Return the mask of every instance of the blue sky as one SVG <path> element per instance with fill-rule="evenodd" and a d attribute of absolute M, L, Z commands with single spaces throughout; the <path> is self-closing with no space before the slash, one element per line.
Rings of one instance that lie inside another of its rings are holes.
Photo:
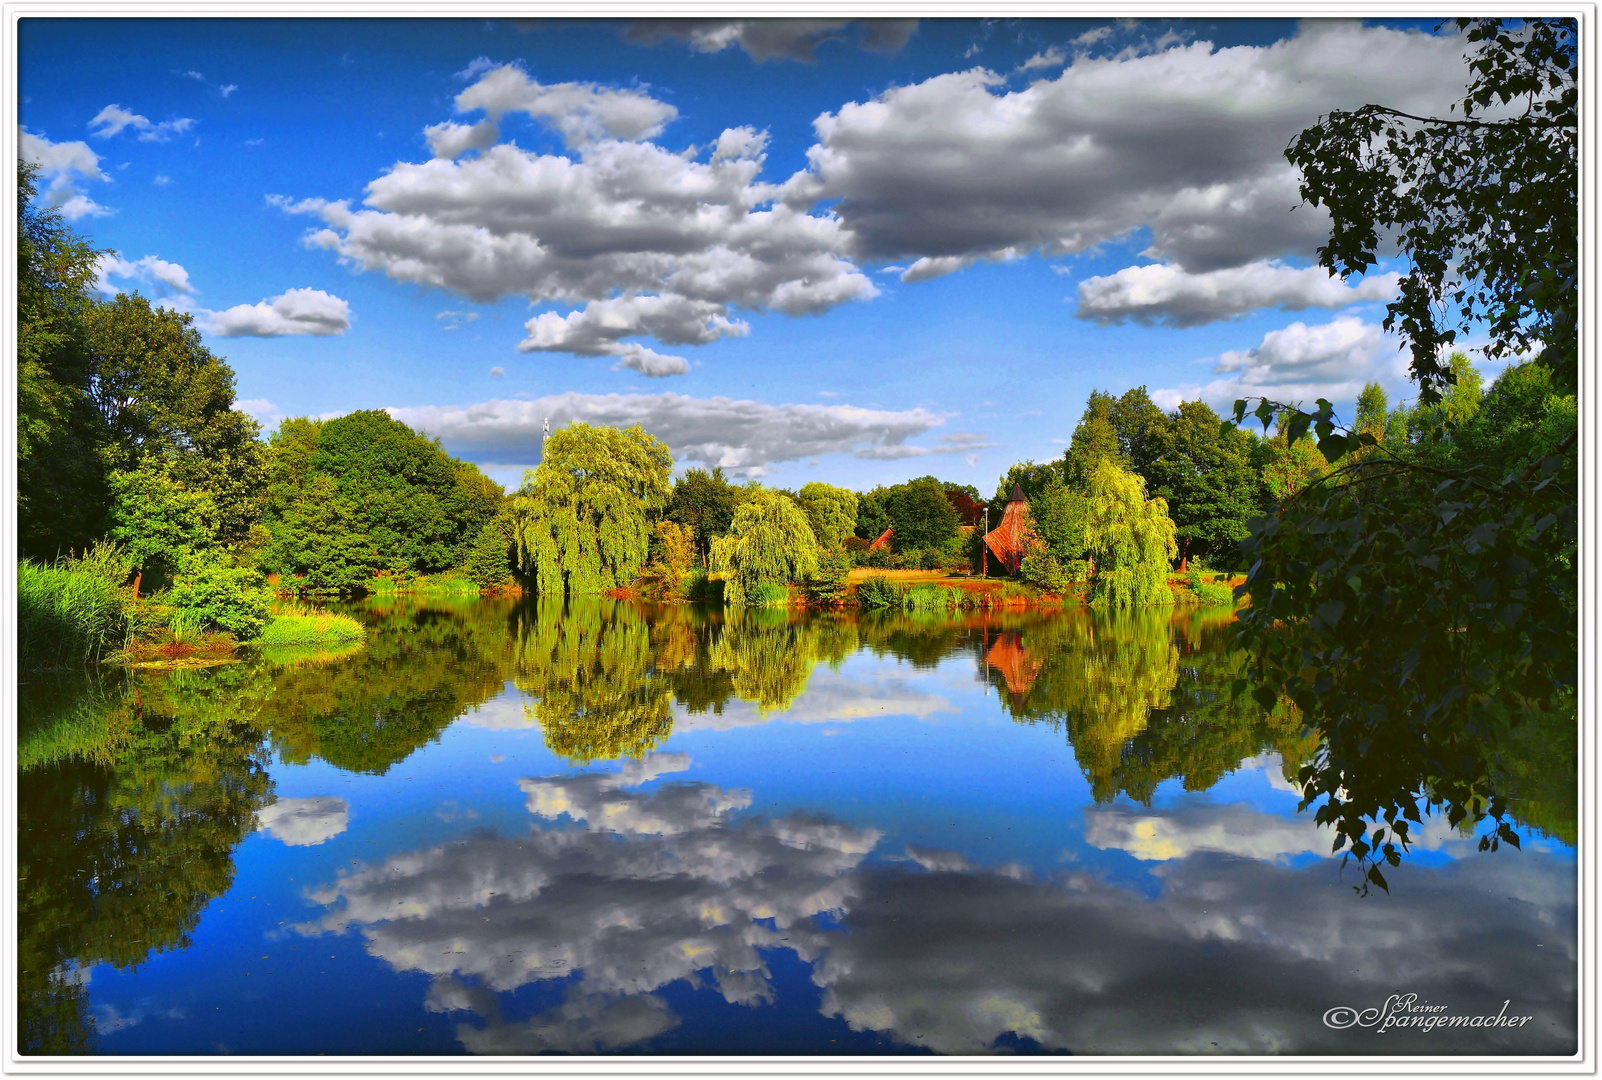
<path fill-rule="evenodd" d="M 734 475 L 792 487 L 817 479 L 860 489 L 928 473 L 989 491 L 1011 463 L 1061 454 L 1090 391 L 1145 385 L 1164 406 L 1199 396 L 1222 409 L 1240 395 L 1332 399 L 1346 415 L 1365 380 L 1409 397 L 1403 355 L 1379 327 L 1395 266 L 1341 284 L 1310 267 L 1328 220 L 1299 201 L 1284 145 L 1323 111 L 1374 101 L 1441 115 L 1466 82 L 1461 40 L 1423 24 L 1272 20 L 766 20 L 636 21 L 23 19 L 19 47 L 21 153 L 42 163 L 43 195 L 104 249 L 104 289 L 136 289 L 194 315 L 210 347 L 236 369 L 240 404 L 270 427 L 283 417 L 386 407 L 511 486 L 538 457 L 540 421 L 640 422 L 671 445 L 680 466 L 722 464 Z"/>

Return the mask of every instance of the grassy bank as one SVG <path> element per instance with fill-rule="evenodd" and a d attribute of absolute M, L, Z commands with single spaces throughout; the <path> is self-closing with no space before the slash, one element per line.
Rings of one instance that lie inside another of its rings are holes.
<path fill-rule="evenodd" d="M 307 606 L 288 605 L 272 616 L 258 639 L 252 643 L 264 649 L 286 648 L 315 649 L 334 648 L 362 644 L 366 637 L 365 627 L 352 617 Z"/>

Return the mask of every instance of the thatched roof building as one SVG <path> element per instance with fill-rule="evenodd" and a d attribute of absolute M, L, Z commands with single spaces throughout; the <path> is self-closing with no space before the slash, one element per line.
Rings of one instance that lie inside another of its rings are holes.
<path fill-rule="evenodd" d="M 1001 521 L 996 528 L 985 534 L 984 540 L 991 553 L 1011 572 L 1015 573 L 1033 541 L 1033 536 L 1027 512 L 1027 502 L 1020 486 L 1015 482 Z"/>

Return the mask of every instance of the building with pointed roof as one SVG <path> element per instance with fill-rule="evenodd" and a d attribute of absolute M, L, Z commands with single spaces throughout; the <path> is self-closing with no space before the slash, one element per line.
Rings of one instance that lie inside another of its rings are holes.
<path fill-rule="evenodd" d="M 1027 502 L 1020 485 L 1014 483 L 1001 521 L 996 528 L 985 534 L 984 540 L 990 552 L 1005 566 L 1009 573 L 1016 573 L 1034 540 L 1034 535 L 1029 523 Z"/>

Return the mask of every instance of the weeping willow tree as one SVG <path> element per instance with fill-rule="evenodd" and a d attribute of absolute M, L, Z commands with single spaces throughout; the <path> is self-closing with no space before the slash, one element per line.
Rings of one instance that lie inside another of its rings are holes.
<path fill-rule="evenodd" d="M 740 608 L 756 602 L 759 586 L 785 586 L 817 571 L 818 543 L 805 511 L 793 500 L 777 492 L 757 487 L 735 513 L 728 535 L 713 541 L 711 550 L 713 570 L 724 575 L 726 604 Z"/>
<path fill-rule="evenodd" d="M 1120 607 L 1173 604 L 1173 595 L 1167 584 L 1168 570 L 1177 550 L 1174 524 L 1167 512 L 1167 503 L 1162 497 L 1145 498 L 1145 479 L 1104 458 L 1092 472 L 1088 496 L 1088 518 L 1085 525 L 1086 550 L 1094 565 L 1091 603 L 1097 606 Z"/>
<path fill-rule="evenodd" d="M 624 430 L 575 422 L 549 436 L 539 468 L 525 473 L 524 483 L 510 506 L 519 568 L 539 593 L 596 594 L 622 585 L 634 579 L 648 558 L 653 519 L 669 504 L 672 457 L 666 445 L 636 425 Z"/>

